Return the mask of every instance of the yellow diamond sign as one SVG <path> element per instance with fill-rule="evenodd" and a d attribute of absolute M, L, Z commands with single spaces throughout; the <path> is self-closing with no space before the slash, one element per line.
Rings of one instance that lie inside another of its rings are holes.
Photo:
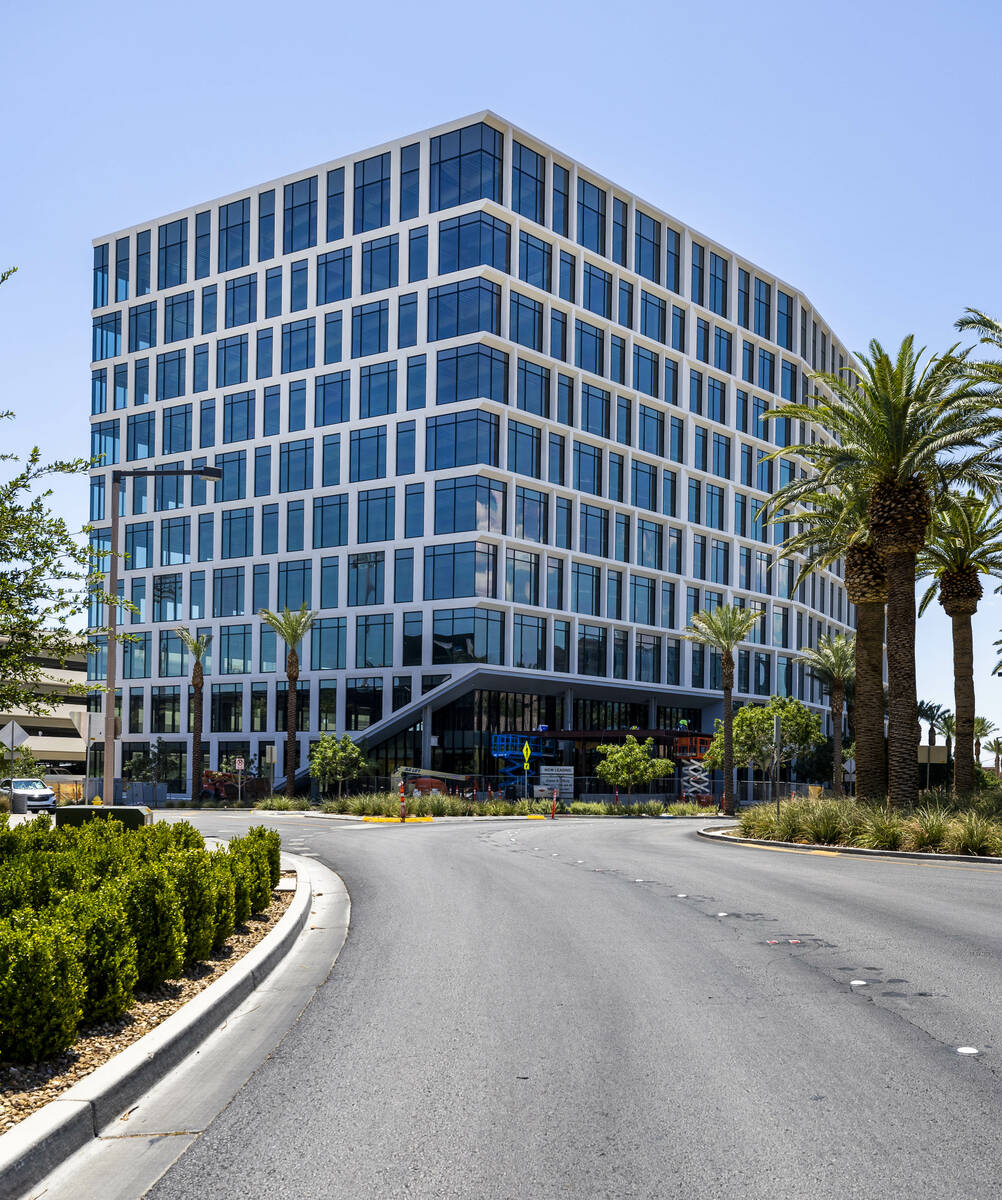
<path fill-rule="evenodd" d="M 529 761 L 531 756 L 531 750 L 528 741 L 526 741 L 523 746 L 522 751 L 523 757 L 527 765 Z"/>

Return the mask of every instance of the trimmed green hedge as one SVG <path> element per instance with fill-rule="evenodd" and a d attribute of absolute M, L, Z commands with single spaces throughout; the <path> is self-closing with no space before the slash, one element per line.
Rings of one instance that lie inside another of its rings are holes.
<path fill-rule="evenodd" d="M 211 955 L 253 913 L 267 909 L 279 871 L 280 838 L 261 826 L 221 851 L 207 852 L 201 835 L 191 824 L 159 822 L 129 831 L 113 819 L 51 829 L 47 815 L 10 829 L 6 814 L 0 814 L 0 1060 L 33 1061 L 53 1056 L 73 1044 L 79 1027 L 116 1019 L 131 1005 L 135 988 L 152 989 Z"/>

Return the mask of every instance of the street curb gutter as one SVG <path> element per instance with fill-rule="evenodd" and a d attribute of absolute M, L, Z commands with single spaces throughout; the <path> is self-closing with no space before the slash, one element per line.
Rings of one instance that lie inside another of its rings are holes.
<path fill-rule="evenodd" d="M 0 1137 L 0 1198 L 17 1197 L 99 1134 L 103 1128 L 186 1057 L 261 984 L 291 948 L 308 920 L 314 895 L 306 869 L 311 861 L 282 853 L 283 869 L 297 870 L 297 887 L 292 903 L 271 932 L 230 969 L 162 1023 Z"/>
<path fill-rule="evenodd" d="M 696 831 L 697 835 L 706 839 L 725 843 L 787 848 L 803 851 L 820 851 L 835 855 L 849 855 L 916 860 L 927 862 L 957 862 L 967 864 L 982 864 L 986 866 L 1002 866 L 1002 858 L 987 856 L 947 854 L 943 853 L 880 850 L 849 846 L 783 842 L 771 839 L 759 839 L 731 836 L 728 829 L 702 829 Z"/>

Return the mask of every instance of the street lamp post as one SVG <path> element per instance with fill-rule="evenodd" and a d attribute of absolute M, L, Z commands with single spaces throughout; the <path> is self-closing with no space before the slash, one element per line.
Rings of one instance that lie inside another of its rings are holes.
<path fill-rule="evenodd" d="M 117 552 L 120 522 L 120 494 L 122 482 L 128 477 L 153 476 L 173 477 L 180 476 L 198 477 L 207 480 L 218 480 L 222 478 L 222 469 L 213 467 L 183 468 L 161 471 L 148 467 L 139 467 L 128 470 L 114 469 L 112 473 L 111 503 L 112 507 L 108 580 L 107 656 L 102 800 L 105 805 L 114 804 L 115 750 L 115 681 L 117 662 L 117 643 L 119 562 Z"/>

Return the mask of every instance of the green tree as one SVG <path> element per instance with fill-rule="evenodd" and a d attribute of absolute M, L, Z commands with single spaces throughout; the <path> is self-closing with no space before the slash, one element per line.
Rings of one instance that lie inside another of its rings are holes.
<path fill-rule="evenodd" d="M 990 719 L 983 717 L 976 717 L 973 724 L 975 742 L 974 747 L 975 764 L 980 765 L 982 742 L 997 732 L 997 726 Z"/>
<path fill-rule="evenodd" d="M 203 764 L 203 701 L 204 677 L 203 660 L 213 639 L 210 633 L 195 635 L 185 627 L 176 627 L 175 632 L 192 656 L 192 673 L 191 678 L 192 700 L 191 713 L 192 723 L 189 731 L 191 739 L 191 796 L 193 803 L 200 799 L 202 792 Z"/>
<path fill-rule="evenodd" d="M 934 515 L 930 538 L 918 558 L 918 574 L 932 579 L 923 596 L 918 610 L 920 616 L 936 595 L 951 621 L 953 648 L 954 689 L 956 725 L 954 788 L 961 795 L 971 794 L 975 782 L 975 694 L 972 620 L 983 593 L 980 575 L 1002 576 L 1002 517 L 994 500 L 985 499 L 970 493 L 962 496 L 947 492 L 942 497 Z"/>
<path fill-rule="evenodd" d="M 916 591 L 916 557 L 925 545 L 934 496 L 949 485 L 993 491 L 997 483 L 997 456 L 1002 435 L 1002 417 L 996 409 L 998 388 L 973 379 L 966 361 L 970 352 L 953 347 L 945 354 L 925 361 L 909 335 L 893 359 L 876 340 L 871 342 L 868 355 L 858 354 L 858 368 L 814 376 L 822 391 L 810 404 L 784 405 L 779 412 L 826 431 L 821 441 L 786 447 L 783 454 L 803 456 L 814 468 L 814 475 L 781 488 L 780 508 L 812 497 L 845 476 L 867 496 L 867 530 L 887 572 L 887 651 L 890 688 L 888 739 L 888 800 L 894 807 L 911 807 L 917 801 L 917 702 L 915 667 Z"/>
<path fill-rule="evenodd" d="M 996 737 L 986 744 L 985 749 L 994 756 L 994 769 L 997 776 L 1000 772 L 1000 761 L 1002 761 L 1002 738 Z"/>
<path fill-rule="evenodd" d="M 927 721 L 928 731 L 928 742 L 929 752 L 926 765 L 926 790 L 930 785 L 931 749 L 936 745 L 936 737 L 937 723 L 946 710 L 940 704 L 923 700 L 918 702 L 917 707 L 918 721 Z M 920 731 L 919 739 L 921 743 L 921 731 Z"/>
<path fill-rule="evenodd" d="M 629 795 L 635 787 L 647 789 L 654 780 L 673 773 L 675 765 L 669 760 L 655 757 L 653 737 L 640 744 L 632 734 L 628 734 L 622 743 L 608 743 L 599 745 L 596 750 L 604 759 L 595 766 L 596 775 L 613 787 L 625 789 Z"/>
<path fill-rule="evenodd" d="M 725 814 L 733 814 L 736 808 L 733 786 L 733 774 L 734 762 L 732 740 L 734 665 L 734 649 L 745 640 L 760 615 L 749 609 L 740 609 L 733 604 L 694 614 L 692 621 L 682 635 L 685 639 L 703 643 L 721 656 L 721 685 L 723 696 L 723 753 L 722 757 L 723 781 L 723 794 L 722 809 Z"/>
<path fill-rule="evenodd" d="M 946 747 L 947 771 L 949 776 L 952 757 L 952 748 L 956 730 L 956 720 L 952 711 L 944 709 L 936 721 L 936 730 L 944 736 Z"/>
<path fill-rule="evenodd" d="M 294 612 L 285 607 L 279 615 L 267 609 L 261 609 L 259 615 L 285 643 L 287 648 L 286 669 L 288 684 L 287 709 L 287 734 L 285 772 L 285 790 L 287 796 L 292 797 L 295 789 L 295 778 L 298 762 L 297 719 L 297 687 L 300 670 L 297 648 L 312 626 L 317 616 L 304 602 L 300 610 Z"/>
<path fill-rule="evenodd" d="M 771 779 L 775 780 L 781 767 L 789 764 L 825 740 L 821 732 L 820 718 L 801 702 L 793 698 L 773 696 L 767 705 L 743 705 L 733 716 L 733 754 L 737 761 L 752 764 Z M 713 740 L 704 758 L 706 765 L 716 768 L 724 762 L 724 743 L 723 722 L 718 719 Z M 778 749 L 775 740 L 775 719 L 778 715 L 780 719 L 780 736 Z"/>
<path fill-rule="evenodd" d="M 20 777 L 34 778 L 41 776 L 41 766 L 33 751 L 25 742 L 14 751 L 13 768 L 12 773 Z"/>
<path fill-rule="evenodd" d="M 859 481 L 844 473 L 826 489 L 811 495 L 810 506 L 791 515 L 776 501 L 782 501 L 785 489 L 781 489 L 764 506 L 770 523 L 778 524 L 786 530 L 779 558 L 795 557 L 804 560 L 793 587 L 799 586 L 814 568 L 827 568 L 844 559 L 844 581 L 847 598 L 856 608 L 855 661 L 854 676 L 846 688 L 846 700 L 851 710 L 850 718 L 856 742 L 856 795 L 883 800 L 887 793 L 887 776 L 885 732 L 884 665 L 885 611 L 887 596 L 887 580 L 882 559 L 870 537 L 867 522 L 868 493 Z"/>
<path fill-rule="evenodd" d="M 363 750 L 345 733 L 340 740 L 333 734 L 324 734 L 310 749 L 310 776 L 318 780 L 322 793 L 325 797 L 329 792 L 331 782 L 336 780 L 339 799 L 344 783 L 358 777 L 364 770 L 366 762 Z"/>
<path fill-rule="evenodd" d="M 821 635 L 816 648 L 802 648 L 799 657 L 813 674 L 829 691 L 833 736 L 833 791 L 836 796 L 841 796 L 843 791 L 842 726 L 846 684 L 853 678 L 855 670 L 855 638 L 839 634 L 833 637 Z"/>

